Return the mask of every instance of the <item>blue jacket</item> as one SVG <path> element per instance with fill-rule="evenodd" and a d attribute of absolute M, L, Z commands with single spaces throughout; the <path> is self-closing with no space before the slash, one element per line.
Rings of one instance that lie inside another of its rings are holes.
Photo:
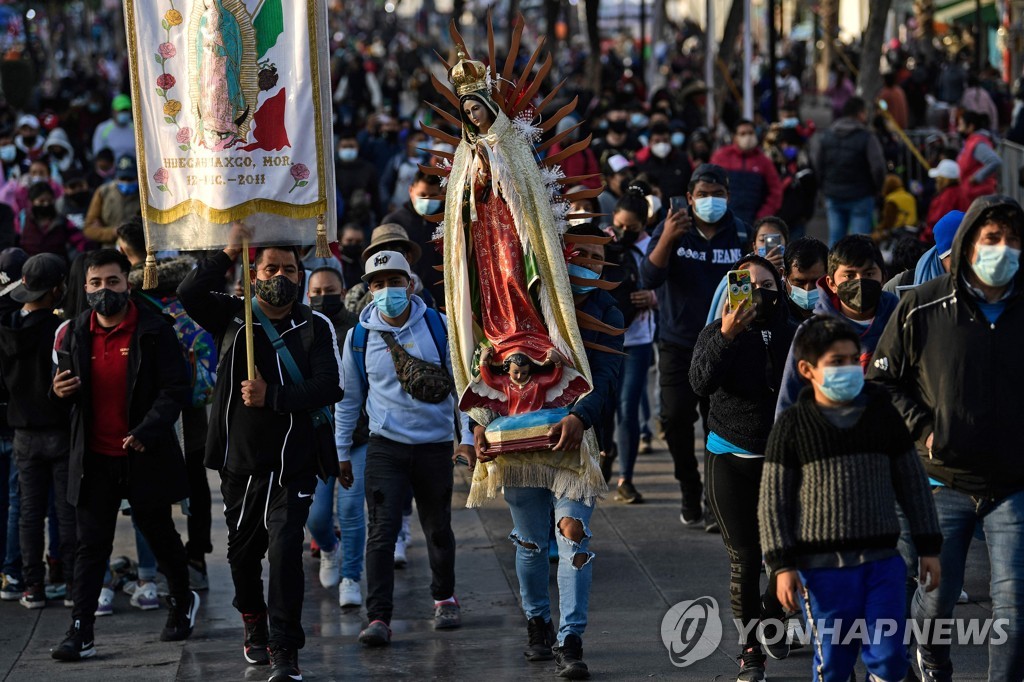
<path fill-rule="evenodd" d="M 899 302 L 899 298 L 894 294 L 883 291 L 875 316 L 870 326 L 860 334 L 861 350 L 860 364 L 866 371 L 870 364 L 876 347 L 889 320 Z M 797 371 L 797 362 L 793 354 L 793 348 L 809 320 L 801 324 L 796 331 L 786 362 L 775 415 L 776 421 L 787 408 L 796 403 L 800 392 L 807 384 Z M 815 315 L 831 315 L 849 323 L 857 332 L 861 331 L 849 319 L 842 314 L 838 298 L 827 286 L 824 277 L 818 281 L 819 298 L 814 310 Z"/>
<path fill-rule="evenodd" d="M 598 350 L 587 348 L 586 355 L 590 366 L 593 383 L 593 390 L 581 399 L 572 407 L 571 412 L 580 418 L 585 428 L 601 424 L 601 418 L 608 401 L 615 397 L 622 367 L 622 356 Z M 615 328 L 623 328 L 623 315 L 616 305 L 615 299 L 607 292 L 599 289 L 588 295 L 579 310 Z M 613 350 L 621 352 L 623 347 L 623 335 L 614 336 L 592 330 L 581 330 L 582 341 L 604 346 Z"/>
<path fill-rule="evenodd" d="M 663 230 L 664 222 L 656 228 L 642 263 L 642 276 L 649 287 L 657 290 L 660 316 L 659 340 L 692 349 L 699 334 L 706 325 L 706 318 L 718 283 L 744 254 L 749 227 L 730 211 L 721 219 L 717 232 L 709 239 L 704 239 L 695 226 L 681 238 L 666 268 L 657 268 L 649 258 L 659 241 Z"/>

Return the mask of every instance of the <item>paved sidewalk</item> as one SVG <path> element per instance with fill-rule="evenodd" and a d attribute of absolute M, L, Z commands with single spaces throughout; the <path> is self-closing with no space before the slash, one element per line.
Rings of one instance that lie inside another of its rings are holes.
<path fill-rule="evenodd" d="M 553 680 L 553 663 L 527 663 L 520 654 L 525 638 L 525 621 L 519 608 L 508 510 L 499 499 L 476 511 L 463 506 L 468 487 L 464 469 L 457 473 L 453 523 L 458 540 L 457 593 L 463 607 L 464 628 L 439 634 L 431 629 L 430 577 L 422 535 L 415 522 L 408 568 L 397 572 L 395 638 L 391 648 L 365 651 L 355 640 L 366 612 L 342 613 L 337 604 L 337 593 L 318 586 L 316 560 L 306 559 L 307 589 L 303 612 L 308 644 L 299 657 L 304 677 L 309 680 L 376 679 L 428 679 Z M 647 499 L 644 505 L 625 506 L 608 499 L 601 502 L 592 519 L 594 568 L 589 627 L 584 642 L 585 658 L 596 680 L 630 680 L 667 678 L 689 680 L 735 680 L 737 648 L 731 625 L 726 623 L 723 644 L 708 658 L 685 669 L 674 668 L 661 641 L 660 623 L 671 604 L 705 595 L 716 598 L 728 619 L 728 562 L 720 536 L 681 526 L 678 517 L 679 491 L 671 476 L 670 455 L 663 449 L 639 458 L 635 483 Z M 0 679 L 57 682 L 64 680 L 266 680 L 267 668 L 247 667 L 242 658 L 241 620 L 231 605 L 230 577 L 225 557 L 226 534 L 215 474 L 210 476 L 214 491 L 214 553 L 209 560 L 211 591 L 204 593 L 200 619 L 193 637 L 185 644 L 162 643 L 157 639 L 167 611 L 141 612 L 129 606 L 127 597 L 118 593 L 113 617 L 99 619 L 96 627 L 97 657 L 78 664 L 60 664 L 50 659 L 50 649 L 61 641 L 70 613 L 56 602 L 39 611 L 28 611 L 15 602 L 0 603 Z M 988 564 L 984 543 L 976 542 L 969 561 L 967 588 L 973 603 L 958 608 L 958 617 L 989 617 Z M 806 647 L 782 662 L 769 661 L 768 676 L 774 682 L 810 679 L 812 657 Z M 960 647 L 954 652 L 958 681 L 985 680 L 987 653 L 983 647 Z M 135 555 L 130 523 L 121 517 L 114 553 Z"/>

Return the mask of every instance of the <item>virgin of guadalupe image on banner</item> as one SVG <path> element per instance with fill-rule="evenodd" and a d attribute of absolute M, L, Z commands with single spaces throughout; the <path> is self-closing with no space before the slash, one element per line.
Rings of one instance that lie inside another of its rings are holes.
<path fill-rule="evenodd" d="M 423 169 L 443 176 L 445 211 L 429 218 L 440 224 L 435 236 L 443 243 L 443 269 L 453 371 L 460 408 L 486 428 L 489 451 L 499 453 L 495 460 L 476 467 L 468 502 L 471 507 L 495 495 L 505 485 L 543 487 L 575 499 L 591 499 L 606 489 L 599 467 L 599 448 L 592 428 L 586 432 L 579 450 L 554 452 L 547 434 L 593 386 L 580 325 L 602 325 L 576 311 L 567 266 L 576 255 L 566 252 L 563 237 L 572 200 L 593 196 L 594 189 L 563 197 L 561 187 L 579 184 L 580 178 L 566 178 L 557 163 L 587 146 L 589 138 L 539 162 L 540 154 L 566 136 L 558 135 L 541 145 L 542 136 L 575 108 L 575 100 L 539 124 L 542 112 L 553 99 L 554 92 L 535 107 L 531 104 L 553 64 L 549 54 L 534 76 L 540 47 L 518 77 L 513 72 L 523 25 L 519 21 L 501 78 L 495 70 L 493 31 L 488 20 L 489 66 L 472 59 L 453 24 L 451 31 L 459 56 L 453 65 L 445 63 L 451 90 L 435 79 L 433 83 L 457 112 L 435 111 L 461 134 L 457 137 L 424 125 L 425 133 L 455 148 L 454 154 L 438 153 L 445 165 Z"/>
<path fill-rule="evenodd" d="M 217 248 L 225 245 L 232 222 L 244 220 L 254 231 L 253 244 L 317 244 L 319 252 L 327 251 L 327 226 L 336 227 L 326 0 L 124 0 L 141 194 L 148 250 Z"/>

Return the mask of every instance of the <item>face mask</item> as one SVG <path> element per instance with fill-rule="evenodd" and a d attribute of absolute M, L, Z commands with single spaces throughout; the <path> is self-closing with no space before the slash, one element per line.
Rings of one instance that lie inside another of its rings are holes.
<path fill-rule="evenodd" d="M 685 140 L 686 138 L 685 134 L 681 132 L 671 134 L 671 143 L 673 147 L 680 148 L 685 144 Z"/>
<path fill-rule="evenodd" d="M 614 133 L 621 134 L 626 132 L 628 128 L 628 125 L 626 121 L 617 120 L 615 121 L 610 121 L 608 124 L 608 130 Z"/>
<path fill-rule="evenodd" d="M 115 292 L 109 289 L 106 288 L 87 293 L 87 301 L 89 305 L 96 313 L 105 317 L 117 316 L 126 306 L 129 300 L 130 293 L 128 290 L 121 292 Z"/>
<path fill-rule="evenodd" d="M 32 148 L 35 144 L 37 140 L 38 136 L 34 134 L 30 135 L 25 135 L 21 136 L 22 144 L 27 148 Z"/>
<path fill-rule="evenodd" d="M 137 181 L 133 182 L 125 182 L 119 181 L 117 184 L 117 188 L 121 194 L 126 196 L 138 193 L 139 189 L 139 185 Z"/>
<path fill-rule="evenodd" d="M 70 193 L 66 195 L 71 203 L 78 206 L 85 206 L 89 204 L 92 196 L 92 192 L 88 190 L 83 190 Z"/>
<path fill-rule="evenodd" d="M 755 322 L 764 324 L 770 321 L 775 315 L 779 302 L 779 292 L 774 290 L 759 288 L 752 291 L 752 301 L 755 311 Z"/>
<path fill-rule="evenodd" d="M 816 288 L 810 291 L 794 286 L 790 292 L 790 298 L 797 306 L 804 310 L 811 311 L 816 307 L 820 292 Z"/>
<path fill-rule="evenodd" d="M 747 134 L 736 136 L 735 144 L 741 151 L 748 151 L 757 146 L 757 138 L 755 135 Z"/>
<path fill-rule="evenodd" d="M 327 294 L 320 296 L 311 296 L 309 300 L 312 309 L 329 317 L 332 317 L 342 310 L 343 306 L 343 300 L 341 294 Z"/>
<path fill-rule="evenodd" d="M 781 121 L 781 127 L 786 128 L 795 128 L 799 126 L 799 119 L 795 117 L 786 118 Z"/>
<path fill-rule="evenodd" d="M 620 233 L 620 242 L 627 247 L 633 246 L 638 241 L 639 233 L 631 230 L 623 229 Z"/>
<path fill-rule="evenodd" d="M 643 114 L 639 113 L 633 113 L 630 118 L 630 123 L 634 129 L 641 129 L 647 126 L 649 120 L 648 117 Z"/>
<path fill-rule="evenodd" d="M 727 199 L 720 197 L 703 197 L 694 200 L 693 209 L 698 218 L 705 223 L 712 224 L 719 222 L 725 214 L 727 209 Z"/>
<path fill-rule="evenodd" d="M 824 371 L 823 382 L 818 385 L 824 395 L 833 402 L 842 403 L 853 401 L 861 392 L 864 385 L 864 374 L 862 368 L 858 365 L 848 365 L 836 367 L 826 367 Z"/>
<path fill-rule="evenodd" d="M 113 177 L 115 170 L 113 166 L 106 170 L 96 167 L 95 171 L 100 178 L 107 179 Z"/>
<path fill-rule="evenodd" d="M 880 300 L 882 292 L 882 283 L 872 279 L 859 278 L 854 280 L 848 280 L 837 286 L 837 294 L 841 302 L 857 313 L 866 313 L 876 309 Z"/>
<path fill-rule="evenodd" d="M 783 150 L 783 155 L 786 160 L 791 161 L 795 160 L 798 155 L 798 149 L 794 147 L 788 147 Z"/>
<path fill-rule="evenodd" d="M 14 161 L 17 153 L 17 147 L 13 144 L 0 146 L 0 161 L 6 163 L 10 163 Z"/>
<path fill-rule="evenodd" d="M 348 148 L 343 148 L 338 150 L 337 155 L 338 159 L 343 163 L 350 163 L 356 160 L 358 156 L 358 149 Z"/>
<path fill-rule="evenodd" d="M 1002 245 L 978 245 L 976 249 L 976 256 L 972 269 L 982 282 L 989 286 L 1000 287 L 1007 285 L 1014 277 L 1019 269 L 1020 250 Z"/>
<path fill-rule="evenodd" d="M 282 308 L 290 305 L 297 300 L 299 292 L 299 285 L 281 274 L 266 280 L 255 279 L 255 290 L 256 296 L 271 306 Z"/>
<path fill-rule="evenodd" d="M 673 146 L 669 143 L 658 143 L 651 145 L 650 149 L 652 154 L 658 158 L 663 159 L 670 155 Z"/>
<path fill-rule="evenodd" d="M 569 225 L 573 227 L 584 225 L 591 221 L 587 219 L 581 218 L 576 218 L 568 220 Z"/>
<path fill-rule="evenodd" d="M 585 267 L 572 263 L 567 264 L 568 274 L 581 279 L 596 280 L 600 278 L 599 274 Z M 588 293 L 598 288 L 593 285 L 584 285 L 571 283 L 571 289 L 574 294 L 581 295 Z"/>
<path fill-rule="evenodd" d="M 362 244 L 348 244 L 341 247 L 341 254 L 350 260 L 356 261 L 361 258 L 364 247 Z"/>
<path fill-rule="evenodd" d="M 421 197 L 413 199 L 413 206 L 417 213 L 422 216 L 435 215 L 441 210 L 443 202 L 438 199 L 432 199 Z"/>
<path fill-rule="evenodd" d="M 116 113 L 115 117 L 115 121 L 118 126 L 125 127 L 132 122 L 132 116 L 131 112 L 123 111 Z"/>
<path fill-rule="evenodd" d="M 40 205 L 32 207 L 32 215 L 35 220 L 52 220 L 57 214 L 56 207 L 51 204 L 49 205 Z"/>
<path fill-rule="evenodd" d="M 387 287 L 373 292 L 373 300 L 380 313 L 389 318 L 396 318 L 402 315 L 408 307 L 410 302 L 406 288 L 396 287 Z"/>

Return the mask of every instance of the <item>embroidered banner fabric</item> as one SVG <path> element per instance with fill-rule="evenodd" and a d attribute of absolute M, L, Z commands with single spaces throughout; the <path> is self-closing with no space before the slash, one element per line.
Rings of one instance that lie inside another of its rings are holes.
<path fill-rule="evenodd" d="M 224 246 L 231 222 L 243 219 L 254 228 L 254 244 L 313 244 L 320 220 L 334 241 L 336 217 L 326 11 L 324 0 L 125 0 L 125 10 L 141 196 L 150 249 L 198 249 Z"/>

